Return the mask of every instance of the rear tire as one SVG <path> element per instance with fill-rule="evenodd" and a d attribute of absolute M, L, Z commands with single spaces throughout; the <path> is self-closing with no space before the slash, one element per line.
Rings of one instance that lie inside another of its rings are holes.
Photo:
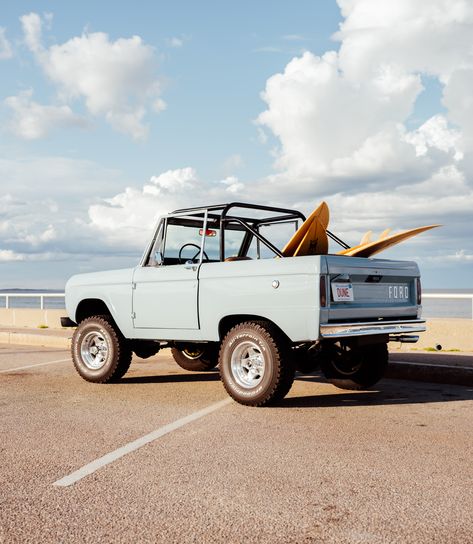
<path fill-rule="evenodd" d="M 212 370 L 218 364 L 218 349 L 212 344 L 205 344 L 189 346 L 181 349 L 175 348 L 171 348 L 171 353 L 176 363 L 182 368 L 189 371 L 205 371 Z"/>
<path fill-rule="evenodd" d="M 320 366 L 325 376 L 329 382 L 341 389 L 354 390 L 366 389 L 376 384 L 384 375 L 388 362 L 388 351 L 386 343 L 380 343 L 357 347 L 351 347 L 347 345 L 341 345 L 337 343 L 330 346 L 325 347 L 321 355 Z"/>
<path fill-rule="evenodd" d="M 231 397 L 241 404 L 252 406 L 263 406 L 275 403 L 283 398 L 289 391 L 293 383 L 295 370 L 290 345 L 277 328 L 266 322 L 244 322 L 233 327 L 227 334 L 222 343 L 219 356 L 219 364 L 221 379 L 226 390 Z"/>
<path fill-rule="evenodd" d="M 110 316 L 104 315 L 98 315 L 87 318 L 80 322 L 73 335 L 71 349 L 74 366 L 81 377 L 88 381 L 96 383 L 107 383 L 117 381 L 125 375 L 131 363 L 132 352 L 126 340 L 116 326 Z"/>

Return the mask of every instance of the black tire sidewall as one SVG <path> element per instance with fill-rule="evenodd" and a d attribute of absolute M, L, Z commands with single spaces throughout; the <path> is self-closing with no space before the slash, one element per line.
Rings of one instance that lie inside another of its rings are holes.
<path fill-rule="evenodd" d="M 376 384 L 384 375 L 388 361 L 388 352 L 386 343 L 380 343 L 359 348 L 359 355 L 361 358 L 361 366 L 352 373 L 345 373 L 339 372 L 330 357 L 324 357 L 321 363 L 321 367 L 327 379 L 337 386 L 343 389 L 360 389 L 370 387 Z"/>
<path fill-rule="evenodd" d="M 246 403 L 257 404 L 266 400 L 267 394 L 275 388 L 278 376 L 278 372 L 277 363 L 278 355 L 275 351 L 274 347 L 263 334 L 253 328 L 242 327 L 230 332 L 225 339 L 221 349 L 219 363 L 221 376 L 227 390 L 231 396 L 240 402 Z M 250 341 L 256 344 L 263 354 L 265 362 L 265 369 L 263 379 L 258 385 L 253 388 L 245 388 L 238 384 L 234 377 L 231 366 L 231 359 L 233 353 L 240 343 L 245 341 Z"/>
<path fill-rule="evenodd" d="M 106 320 L 89 318 L 80 323 L 75 332 L 72 339 L 71 349 L 74 365 L 78 373 L 85 379 L 92 382 L 104 382 L 109 380 L 114 374 L 117 368 L 119 360 L 118 359 L 119 349 L 117 339 L 112 327 Z M 108 349 L 107 359 L 104 365 L 100 368 L 96 370 L 90 369 L 85 363 L 82 358 L 81 351 L 81 347 L 85 337 L 89 332 L 97 332 L 103 335 L 107 343 Z"/>

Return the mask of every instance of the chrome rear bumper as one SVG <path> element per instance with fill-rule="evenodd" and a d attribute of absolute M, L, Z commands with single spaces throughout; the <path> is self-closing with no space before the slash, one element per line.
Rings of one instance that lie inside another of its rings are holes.
<path fill-rule="evenodd" d="M 404 335 L 419 332 L 424 332 L 426 329 L 425 324 L 425 320 L 416 320 L 409 321 L 381 321 L 358 323 L 333 323 L 320 325 L 320 336 L 325 339 L 375 335 Z"/>

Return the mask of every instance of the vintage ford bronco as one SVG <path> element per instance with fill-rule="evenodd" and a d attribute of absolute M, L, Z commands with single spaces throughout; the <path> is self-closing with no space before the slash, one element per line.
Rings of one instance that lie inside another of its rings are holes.
<path fill-rule="evenodd" d="M 78 373 L 88 381 L 105 383 L 119 380 L 129 369 L 133 352 L 139 357 L 148 358 L 164 347 L 169 347 L 176 362 L 186 370 L 205 371 L 218 366 L 225 389 L 237 401 L 245 405 L 260 406 L 281 400 L 290 391 L 296 369 L 306 373 L 320 368 L 328 380 L 341 388 L 358 389 L 372 386 L 382 377 L 388 363 L 388 341 L 415 342 L 419 338 L 414 334 L 425 330 L 424 321 L 420 320 L 421 302 L 420 275 L 416 263 L 328 254 L 285 257 L 279 248 L 306 218 L 295 210 L 242 203 L 231 203 L 176 211 L 161 218 L 139 265 L 130 269 L 75 275 L 66 285 L 66 305 L 68 316 L 62 319 L 63 326 L 77 326 L 72 339 L 72 358 Z M 327 231 L 332 240 L 347 248 L 339 238 Z"/>

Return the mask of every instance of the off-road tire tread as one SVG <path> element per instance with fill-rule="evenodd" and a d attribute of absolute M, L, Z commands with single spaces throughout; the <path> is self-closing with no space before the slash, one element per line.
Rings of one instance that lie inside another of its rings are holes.
<path fill-rule="evenodd" d="M 221 344 L 219 355 L 219 363 L 221 360 L 226 343 L 229 337 L 242 330 L 246 330 L 250 329 L 259 334 L 264 336 L 269 345 L 276 355 L 276 363 L 278 374 L 272 389 L 267 391 L 265 397 L 259 400 L 243 399 L 238 396 L 228 387 L 224 380 L 220 371 L 221 380 L 226 391 L 233 399 L 242 404 L 257 407 L 267 406 L 276 404 L 282 400 L 291 389 L 294 379 L 295 371 L 294 362 L 291 349 L 288 341 L 276 327 L 270 323 L 265 321 L 249 321 L 237 324 L 228 331 Z"/>
<path fill-rule="evenodd" d="M 128 345 L 128 343 L 116 326 L 110 315 L 95 315 L 84 319 L 75 330 L 72 338 L 71 347 L 71 351 L 73 363 L 76 370 L 83 379 L 95 383 L 114 383 L 121 379 L 126 373 L 130 366 L 132 358 L 132 352 Z M 76 347 L 76 338 L 81 334 L 81 325 L 89 323 L 87 322 L 97 322 L 105 328 L 110 335 L 115 353 L 114 361 L 108 372 L 104 376 L 97 378 L 89 377 L 81 373 L 76 361 L 75 349 Z"/>

